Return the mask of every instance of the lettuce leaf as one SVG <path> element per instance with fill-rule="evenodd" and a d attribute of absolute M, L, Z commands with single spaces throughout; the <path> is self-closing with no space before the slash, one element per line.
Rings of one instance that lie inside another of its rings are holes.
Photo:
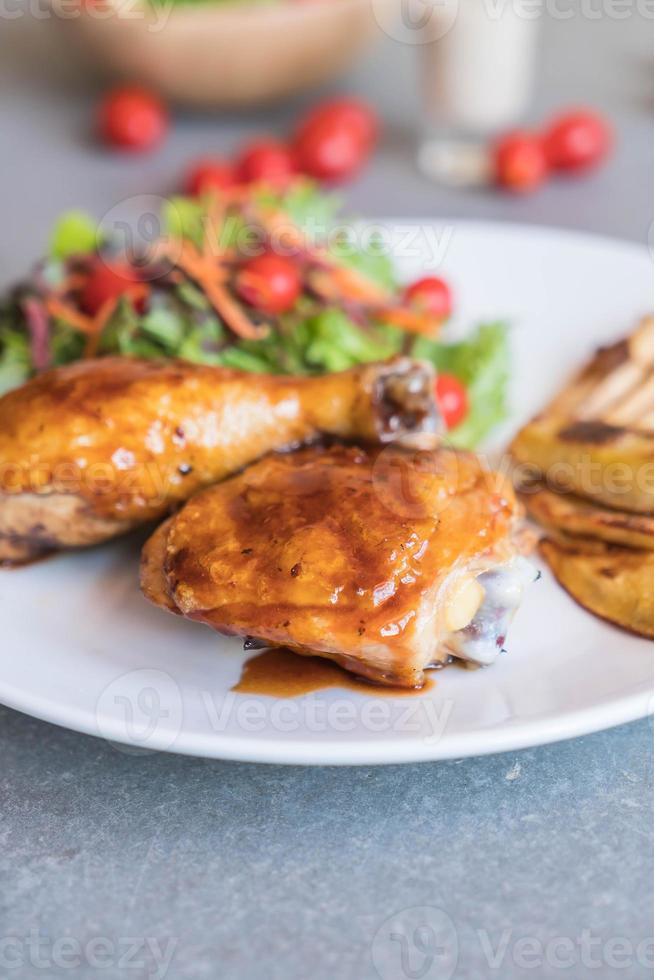
<path fill-rule="evenodd" d="M 399 352 L 402 341 L 400 332 L 388 327 L 360 327 L 352 322 L 344 312 L 337 308 L 330 308 L 309 319 L 305 325 L 307 343 L 305 351 L 306 362 L 314 368 L 326 371 L 340 371 L 359 364 L 387 358 Z"/>
<path fill-rule="evenodd" d="M 352 268 L 381 287 L 391 292 L 397 290 L 398 284 L 391 256 L 383 249 L 381 239 L 373 237 L 368 241 L 357 246 L 355 237 L 343 235 L 330 249 L 331 253 L 341 264 Z"/>
<path fill-rule="evenodd" d="M 256 199 L 259 204 L 284 211 L 295 225 L 307 233 L 309 240 L 316 241 L 327 235 L 334 223 L 336 216 L 342 205 L 342 200 L 338 195 L 327 193 L 311 179 L 298 179 L 282 194 L 270 189 L 262 188 L 256 191 Z"/>
<path fill-rule="evenodd" d="M 96 250 L 100 243 L 100 239 L 95 221 L 84 212 L 74 210 L 65 213 L 59 217 L 52 232 L 49 245 L 49 254 L 51 258 L 62 261 L 72 256 L 88 254 Z"/>
<path fill-rule="evenodd" d="M 278 327 L 261 340 L 247 340 L 239 341 L 223 349 L 215 360 L 205 361 L 244 370 L 282 374 L 311 374 L 343 370 L 361 363 L 385 359 L 399 352 L 402 344 L 402 333 L 392 327 L 380 326 L 360 327 L 351 321 L 344 312 L 337 308 L 330 308 L 298 320 L 294 318 L 281 319 Z M 188 351 L 180 351 L 179 356 L 188 357 Z"/>
<path fill-rule="evenodd" d="M 448 434 L 455 445 L 474 448 L 506 414 L 506 392 L 509 369 L 508 331 L 504 323 L 484 323 L 467 339 L 454 344 L 412 337 L 396 327 L 372 322 L 362 325 L 338 305 L 326 306 L 307 289 L 290 312 L 274 319 L 267 337 L 246 341 L 232 335 L 197 284 L 164 277 L 161 282 L 153 281 L 146 313 L 139 312 L 126 298 L 119 303 L 99 339 L 98 354 L 118 354 L 148 358 L 179 357 L 196 363 L 227 366 L 247 371 L 297 375 L 341 371 L 366 362 L 383 360 L 410 348 L 413 355 L 431 361 L 439 372 L 455 374 L 466 386 L 471 409 L 462 424 Z M 301 179 L 282 192 L 264 188 L 252 189 L 259 204 L 285 212 L 293 223 L 304 231 L 308 242 L 327 248 L 336 262 L 355 269 L 392 294 L 399 289 L 392 260 L 381 236 L 359 235 L 354 224 L 336 224 L 340 200 L 309 180 Z M 24 382 L 32 373 L 29 335 L 19 301 L 22 295 L 37 295 L 62 285 L 75 263 L 67 260 L 86 253 L 94 254 L 101 245 L 95 222 L 80 210 L 63 215 L 52 233 L 49 258 L 38 265 L 33 276 L 0 303 L 0 394 Z M 164 234 L 187 238 L 201 247 L 205 233 L 208 200 L 180 196 L 168 200 L 162 211 Z M 68 364 L 84 356 L 86 336 L 70 324 L 52 319 L 49 342 L 53 365 Z M 230 212 L 220 230 L 220 245 L 224 248 L 243 246 L 242 235 L 252 236 L 248 216 Z"/>
<path fill-rule="evenodd" d="M 475 448 L 493 428 L 507 417 L 507 387 L 509 378 L 510 356 L 507 324 L 497 322 L 482 325 L 466 340 L 451 344 L 420 338 L 414 343 L 412 352 L 414 356 L 432 362 L 439 372 L 455 375 L 466 386 L 469 400 L 469 412 L 464 421 L 447 434 L 453 444 L 461 448 Z"/>
<path fill-rule="evenodd" d="M 29 341 L 26 333 L 6 326 L 0 329 L 0 395 L 24 383 L 29 377 L 32 371 Z"/>
<path fill-rule="evenodd" d="M 180 196 L 173 196 L 165 201 L 162 208 L 163 235 L 167 233 L 177 238 L 187 239 L 197 246 L 201 248 L 204 232 L 204 218 L 206 210 L 201 200 Z"/>

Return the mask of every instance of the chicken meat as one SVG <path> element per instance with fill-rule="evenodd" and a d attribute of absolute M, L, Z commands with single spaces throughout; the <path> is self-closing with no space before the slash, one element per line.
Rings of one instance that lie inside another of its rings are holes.
<path fill-rule="evenodd" d="M 521 509 L 506 478 L 486 470 L 476 456 L 444 448 L 428 451 L 391 447 L 373 449 L 308 447 L 292 454 L 272 454 L 237 475 L 198 494 L 154 533 L 143 550 L 142 587 L 146 596 L 159 606 L 205 624 L 226 635 L 237 635 L 267 646 L 284 646 L 302 654 L 319 654 L 374 682 L 405 687 L 421 687 L 424 669 L 456 657 L 478 664 L 490 664 L 504 645 L 507 628 L 522 595 L 524 583 L 536 577 L 533 567 L 521 556 Z"/>
<path fill-rule="evenodd" d="M 115 357 L 80 362 L 43 373 L 0 399 L 0 563 L 10 564 L 30 560 L 50 550 L 91 545 L 116 536 L 140 524 L 166 515 L 200 488 L 224 479 L 272 450 L 291 449 L 324 437 L 385 442 L 394 440 L 433 441 L 442 426 L 433 392 L 433 371 L 428 364 L 400 358 L 319 377 L 269 376 L 175 361 L 153 361 Z"/>

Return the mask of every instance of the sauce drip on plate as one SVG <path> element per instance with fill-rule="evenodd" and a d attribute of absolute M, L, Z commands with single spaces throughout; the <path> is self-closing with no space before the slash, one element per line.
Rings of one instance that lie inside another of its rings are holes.
<path fill-rule="evenodd" d="M 319 690 L 333 688 L 347 689 L 370 695 L 392 697 L 418 695 L 432 689 L 436 682 L 429 678 L 421 689 L 414 689 L 380 686 L 358 679 L 333 662 L 324 658 L 299 655 L 285 649 L 267 649 L 245 662 L 240 679 L 232 690 L 239 693 L 256 694 L 280 698 L 298 697 Z"/>

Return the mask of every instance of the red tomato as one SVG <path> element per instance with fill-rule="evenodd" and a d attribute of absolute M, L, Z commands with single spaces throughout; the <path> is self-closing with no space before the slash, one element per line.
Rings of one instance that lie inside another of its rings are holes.
<path fill-rule="evenodd" d="M 133 151 L 143 151 L 151 149 L 163 140 L 168 128 L 168 114 L 163 102 L 154 94 L 142 88 L 134 86 L 126 86 L 115 89 L 106 96 L 100 106 L 99 113 L 99 129 L 101 137 L 110 146 Z"/>
<path fill-rule="evenodd" d="M 197 196 L 210 191 L 223 190 L 232 186 L 236 181 L 234 169 L 230 163 L 219 158 L 197 160 L 187 171 L 184 182 L 185 192 L 193 196 Z"/>
<path fill-rule="evenodd" d="M 439 319 L 446 319 L 452 314 L 452 295 L 449 286 L 443 279 L 436 277 L 425 277 L 409 285 L 404 292 L 404 300 L 412 306 Z"/>
<path fill-rule="evenodd" d="M 251 144 L 244 149 L 238 158 L 237 167 L 238 178 L 245 183 L 262 181 L 274 185 L 285 185 L 297 171 L 293 154 L 289 147 L 282 143 L 274 140 L 262 140 Z"/>
<path fill-rule="evenodd" d="M 324 102 L 315 107 L 307 114 L 298 127 L 297 136 L 301 136 L 304 130 L 318 124 L 327 121 L 353 129 L 368 146 L 372 145 L 377 138 L 379 127 L 379 120 L 373 108 L 363 101 L 353 98 L 341 98 Z"/>
<path fill-rule="evenodd" d="M 542 142 L 538 137 L 529 133 L 517 131 L 506 135 L 495 145 L 494 152 L 495 173 L 497 182 L 506 189 L 520 193 L 528 192 L 535 189 L 543 183 L 548 173 L 548 166 Z"/>
<path fill-rule="evenodd" d="M 466 388 L 455 376 L 447 374 L 439 374 L 435 384 L 435 392 L 437 401 L 447 429 L 451 429 L 458 425 L 466 416 L 469 408 Z"/>
<path fill-rule="evenodd" d="M 307 129 L 296 143 L 299 167 L 305 174 L 320 180 L 335 182 L 343 181 L 353 176 L 363 165 L 368 155 L 365 145 L 358 134 L 350 128 L 326 122 Z"/>
<path fill-rule="evenodd" d="M 609 124 L 600 115 L 588 110 L 578 110 L 560 116 L 554 119 L 545 133 L 543 140 L 546 158 L 553 169 L 574 171 L 586 169 L 596 165 L 607 156 L 612 144 L 612 133 Z"/>
<path fill-rule="evenodd" d="M 305 173 L 315 178 L 328 181 L 342 181 L 354 175 L 369 156 L 377 134 L 377 120 L 374 112 L 365 105 L 354 100 L 345 99 L 326 103 L 313 110 L 299 126 L 294 141 L 299 168 Z"/>
<path fill-rule="evenodd" d="M 288 258 L 269 253 L 249 259 L 239 270 L 236 280 L 236 290 L 239 296 L 248 303 L 264 313 L 279 314 L 290 310 L 295 304 L 301 291 L 301 279 L 297 265 Z"/>
<path fill-rule="evenodd" d="M 122 296 L 140 292 L 136 275 L 132 267 L 125 263 L 108 264 L 99 258 L 94 264 L 82 289 L 80 297 L 80 307 L 88 314 L 92 316 L 98 313 L 106 301 Z"/>

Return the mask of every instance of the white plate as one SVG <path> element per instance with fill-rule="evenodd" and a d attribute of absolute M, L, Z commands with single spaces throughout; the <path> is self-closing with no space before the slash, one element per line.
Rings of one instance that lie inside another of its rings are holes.
<path fill-rule="evenodd" d="M 159 749 L 204 756 L 252 761 L 328 764 L 385 763 L 450 758 L 521 748 L 594 731 L 647 715 L 654 704 L 654 645 L 607 626 L 578 608 L 547 574 L 531 590 L 509 636 L 509 653 L 491 668 L 474 672 L 452 669 L 438 673 L 436 689 L 418 697 L 392 698 L 331 689 L 288 701 L 230 693 L 245 658 L 238 643 L 149 607 L 137 588 L 138 541 L 123 541 L 107 548 L 61 557 L 24 569 L 0 574 L 1 647 L 0 652 L 0 702 L 58 724 L 132 746 L 128 751 Z M 410 244 L 404 234 L 403 274 L 414 276 L 430 264 L 436 234 L 448 247 L 440 270 L 455 285 L 461 324 L 482 318 L 509 317 L 514 324 L 513 416 L 503 438 L 537 409 L 596 344 L 624 335 L 641 314 L 654 308 L 654 267 L 646 248 L 547 229 L 463 223 L 444 229 L 428 222 Z"/>

